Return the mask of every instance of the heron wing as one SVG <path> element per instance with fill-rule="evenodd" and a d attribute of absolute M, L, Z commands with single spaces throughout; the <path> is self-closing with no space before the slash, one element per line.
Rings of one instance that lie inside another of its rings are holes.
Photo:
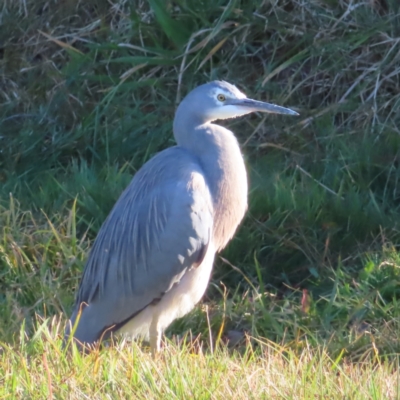
<path fill-rule="evenodd" d="M 208 186 L 197 160 L 185 150 L 178 147 L 173 147 L 160 153 L 144 165 L 121 196 L 101 228 L 89 256 L 83 275 L 76 302 L 74 315 L 71 319 L 73 324 L 79 309 L 83 309 L 75 336 L 81 342 L 92 342 L 100 338 L 104 331 L 112 327 L 119 328 L 148 306 L 155 303 L 179 281 L 188 270 L 200 264 L 206 252 L 212 230 L 212 201 Z"/>

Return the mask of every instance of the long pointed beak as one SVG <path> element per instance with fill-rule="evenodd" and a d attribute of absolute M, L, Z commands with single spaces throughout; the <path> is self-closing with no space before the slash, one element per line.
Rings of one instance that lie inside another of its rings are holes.
<path fill-rule="evenodd" d="M 272 104 L 251 99 L 244 98 L 242 99 L 230 99 L 226 101 L 225 105 L 232 105 L 238 107 L 242 107 L 247 109 L 251 112 L 262 112 L 297 116 L 300 114 L 290 109 Z"/>

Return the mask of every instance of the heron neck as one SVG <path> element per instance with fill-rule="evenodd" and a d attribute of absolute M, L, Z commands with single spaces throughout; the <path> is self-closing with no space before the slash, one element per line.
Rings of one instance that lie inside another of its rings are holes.
<path fill-rule="evenodd" d="M 248 186 L 245 166 L 238 142 L 232 132 L 219 125 L 208 123 L 204 123 L 194 128 L 187 129 L 183 132 L 178 131 L 174 132 L 178 145 L 183 147 L 190 151 L 199 161 L 210 189 L 214 205 L 214 241 L 217 249 L 222 249 L 232 237 L 244 215 L 247 208 L 247 196 Z"/>

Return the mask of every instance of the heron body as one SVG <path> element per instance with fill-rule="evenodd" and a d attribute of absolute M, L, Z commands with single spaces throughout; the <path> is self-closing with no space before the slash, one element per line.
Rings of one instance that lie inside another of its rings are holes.
<path fill-rule="evenodd" d="M 213 120 L 230 118 L 256 111 L 298 115 L 294 111 L 278 106 L 249 99 L 234 86 L 226 82 L 216 81 L 200 86 L 189 93 L 177 109 L 173 126 L 177 146 L 164 150 L 146 163 L 137 173 L 117 202 L 99 232 L 86 264 L 70 323 L 66 331 L 66 337 L 70 335 L 72 326 L 74 339 L 83 344 L 91 345 L 117 331 L 148 338 L 153 353 L 159 351 L 162 333 L 172 321 L 190 312 L 204 294 L 211 274 L 215 253 L 224 248 L 234 234 L 246 211 L 248 186 L 245 166 L 238 142 L 231 131 L 213 123 Z"/>

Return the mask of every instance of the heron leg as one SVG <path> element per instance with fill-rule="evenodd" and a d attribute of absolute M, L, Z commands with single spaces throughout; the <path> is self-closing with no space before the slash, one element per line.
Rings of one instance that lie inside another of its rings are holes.
<path fill-rule="evenodd" d="M 149 336 L 150 342 L 150 346 L 153 359 L 156 355 L 156 354 L 160 352 L 161 346 L 161 340 L 162 332 L 158 325 L 158 318 L 153 318 L 152 322 L 150 326 Z"/>

